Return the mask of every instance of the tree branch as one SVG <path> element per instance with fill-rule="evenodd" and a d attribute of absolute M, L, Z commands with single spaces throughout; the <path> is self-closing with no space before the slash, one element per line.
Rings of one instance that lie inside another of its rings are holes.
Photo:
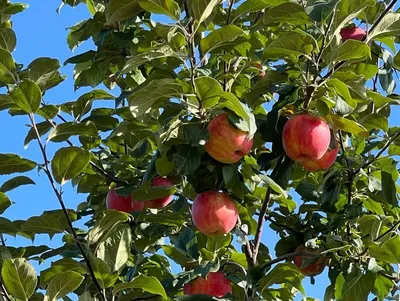
<path fill-rule="evenodd" d="M 368 167 L 376 161 L 387 149 L 400 135 L 400 131 L 394 135 L 394 136 L 390 138 L 384 146 L 377 154 L 374 158 L 364 164 L 361 168 L 363 169 Z"/>
<path fill-rule="evenodd" d="M 373 31 L 379 24 L 385 16 L 385 15 L 389 13 L 389 12 L 394 6 L 398 1 L 399 0 L 393 0 L 386 8 L 372 25 L 369 29 L 364 37 L 361 41 L 365 41 L 369 33 L 373 32 Z M 336 70 L 343 66 L 347 61 L 341 61 L 333 66 L 332 69 L 327 72 L 327 73 L 323 78 L 324 80 L 330 77 L 335 71 Z"/>
<path fill-rule="evenodd" d="M 94 271 L 92 267 L 89 259 L 80 241 L 74 228 L 71 220 L 67 210 L 65 206 L 61 192 L 57 190 L 53 177 L 50 171 L 49 162 L 45 148 L 41 141 L 41 138 L 35 122 L 33 113 L 28 114 L 28 115 L 37 138 L 39 147 L 41 151 L 44 162 L 44 170 L 49 180 L 51 186 L 58 200 L 63 212 L 71 232 L 76 242 L 78 248 L 83 257 L 88 269 L 91 278 L 96 288 L 100 295 L 102 300 L 107 301 L 106 297 L 103 295 L 103 291 L 95 276 Z"/>
<path fill-rule="evenodd" d="M 188 30 L 189 36 L 187 36 L 187 40 L 189 48 L 189 59 L 191 70 L 190 69 L 191 80 L 192 86 L 195 92 L 194 78 L 195 76 L 196 61 L 195 50 L 196 47 L 194 37 L 194 31 L 193 22 L 191 19 L 189 5 L 187 1 L 188 0 L 184 0 L 184 8 L 186 16 L 187 17 L 189 21 L 188 26 Z"/>
<path fill-rule="evenodd" d="M 298 256 L 316 258 L 321 257 L 324 255 L 311 253 L 305 252 L 294 252 L 292 253 L 286 254 L 270 261 L 262 265 L 263 268 L 265 268 L 285 260 Z"/>
<path fill-rule="evenodd" d="M 227 14 L 226 25 L 229 25 L 231 21 L 231 14 L 232 10 L 235 0 L 228 0 L 228 10 Z M 228 67 L 226 61 L 224 60 L 224 72 L 223 89 L 225 91 L 227 91 L 227 82 L 226 75 L 228 72 Z M 225 54 L 225 51 L 224 52 Z"/>
<path fill-rule="evenodd" d="M 0 288 L 2 292 L 3 297 L 8 301 L 12 301 L 11 297 L 10 296 L 6 290 L 5 286 L 4 285 L 0 279 Z"/>
<path fill-rule="evenodd" d="M 266 213 L 267 208 L 270 201 L 271 193 L 271 188 L 268 188 L 261 208 L 258 220 L 257 228 L 255 237 L 254 241 L 254 247 L 252 257 L 253 261 L 253 265 L 256 265 L 258 253 L 261 242 L 261 236 L 263 228 L 264 221 L 265 221 L 264 217 Z"/>

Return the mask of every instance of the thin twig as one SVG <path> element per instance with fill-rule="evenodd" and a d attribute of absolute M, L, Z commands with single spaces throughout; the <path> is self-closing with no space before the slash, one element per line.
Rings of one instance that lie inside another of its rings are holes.
<path fill-rule="evenodd" d="M 384 146 L 377 154 L 374 158 L 364 164 L 361 168 L 363 169 L 369 166 L 375 162 L 386 150 L 400 135 L 400 131 L 399 131 L 392 137 L 387 142 Z"/>
<path fill-rule="evenodd" d="M 194 91 L 195 93 L 195 87 L 194 80 L 195 76 L 196 62 L 195 49 L 196 47 L 194 37 L 195 34 L 194 29 L 193 22 L 190 15 L 190 11 L 189 7 L 190 7 L 186 0 L 184 0 L 184 6 L 186 17 L 189 21 L 188 26 L 188 30 L 189 36 L 187 36 L 187 40 L 189 48 L 189 59 L 191 70 L 190 69 L 191 83 Z"/>
<path fill-rule="evenodd" d="M 263 268 L 266 268 L 270 266 L 285 260 L 290 259 L 297 256 L 307 257 L 316 258 L 323 256 L 324 255 L 319 254 L 304 252 L 295 252 L 287 254 L 286 254 L 276 258 L 262 265 Z"/>
<path fill-rule="evenodd" d="M 228 10 L 227 14 L 226 25 L 229 25 L 231 21 L 231 14 L 232 10 L 235 0 L 229 0 L 228 3 Z M 227 91 L 227 80 L 226 76 L 228 72 L 228 66 L 225 60 L 224 61 L 224 67 L 223 65 L 224 71 L 223 89 L 225 91 Z M 225 54 L 225 51 L 224 52 Z"/>
<path fill-rule="evenodd" d="M 265 221 L 264 217 L 266 213 L 267 208 L 270 201 L 271 193 L 271 188 L 268 188 L 261 208 L 258 220 L 257 228 L 255 237 L 254 242 L 253 256 L 252 257 L 254 266 L 257 262 L 257 258 L 259 249 L 261 242 L 261 236 L 263 228 L 264 221 Z"/>
<path fill-rule="evenodd" d="M 1 280 L 0 281 L 0 288 L 2 292 L 3 297 L 8 301 L 12 301 L 12 300 L 6 289 Z"/>
<path fill-rule="evenodd" d="M 44 171 L 48 178 L 52 188 L 58 200 L 63 212 L 71 232 L 81 253 L 83 257 L 87 267 L 90 275 L 95 286 L 100 295 L 102 300 L 106 301 L 106 297 L 103 295 L 103 291 L 95 276 L 94 271 L 92 267 L 89 259 L 82 245 L 79 240 L 79 238 L 74 228 L 71 220 L 67 210 L 64 203 L 62 195 L 57 189 L 52 175 L 50 171 L 49 162 L 45 148 L 41 141 L 41 138 L 35 122 L 33 113 L 31 113 L 28 115 L 37 138 L 38 144 L 42 154 L 44 162 Z"/>

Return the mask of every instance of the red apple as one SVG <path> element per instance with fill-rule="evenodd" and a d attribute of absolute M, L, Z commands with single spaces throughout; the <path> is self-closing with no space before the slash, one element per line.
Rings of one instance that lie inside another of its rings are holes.
<path fill-rule="evenodd" d="M 214 296 L 220 298 L 224 296 L 229 293 L 232 293 L 232 288 L 231 284 L 229 280 L 225 278 L 225 275 L 221 272 L 209 272 L 205 279 L 198 277 L 193 281 L 184 285 L 184 294 L 187 295 L 200 294 L 204 294 Z"/>
<path fill-rule="evenodd" d="M 303 275 L 308 276 L 315 276 L 321 274 L 325 268 L 326 265 L 328 264 L 329 260 L 328 258 L 323 256 L 318 258 L 315 262 L 308 265 L 302 268 L 301 268 L 303 264 L 303 258 L 313 258 L 310 256 L 305 256 L 307 257 L 299 256 L 295 256 L 294 259 L 294 263 L 300 270 Z M 301 245 L 296 248 L 295 252 L 305 252 L 315 254 L 319 254 L 321 253 L 321 249 L 317 249 L 305 248 L 305 246 Z"/>
<path fill-rule="evenodd" d="M 214 191 L 207 191 L 199 194 L 194 200 L 192 208 L 192 214 L 193 222 L 202 234 L 213 236 L 211 235 L 225 234 L 230 232 L 236 224 L 238 217 L 238 210 L 234 200 L 226 193 Z"/>
<path fill-rule="evenodd" d="M 112 209 L 125 212 L 130 213 L 133 211 L 142 211 L 144 208 L 144 202 L 138 201 L 132 201 L 131 196 L 124 197 L 124 196 L 117 195 L 114 190 L 115 189 L 111 189 L 108 193 L 106 199 L 106 203 L 107 209 L 112 210 Z"/>
<path fill-rule="evenodd" d="M 229 122 L 228 113 L 222 113 L 212 119 L 208 126 L 209 134 L 209 139 L 205 145 L 205 148 L 209 155 L 219 162 L 230 164 L 238 162 L 243 157 L 250 152 L 253 144 L 253 139 L 248 140 L 248 133 L 237 128 Z"/>
<path fill-rule="evenodd" d="M 336 147 L 333 149 L 328 149 L 324 156 L 319 159 L 319 160 L 315 161 L 309 160 L 310 161 L 301 162 L 300 165 L 305 169 L 308 171 L 312 172 L 320 170 L 325 170 L 330 168 L 336 160 L 337 155 L 339 151 L 339 148 L 337 143 L 336 142 Z"/>
<path fill-rule="evenodd" d="M 310 161 L 316 161 L 323 157 L 327 151 L 330 143 L 331 133 L 328 124 L 319 118 L 309 115 L 304 114 L 302 115 L 297 115 L 291 118 L 285 125 L 283 129 L 282 139 L 283 147 L 287 155 L 293 160 L 300 163 Z"/>
<path fill-rule="evenodd" d="M 345 41 L 351 39 L 360 41 L 365 37 L 366 33 L 362 28 L 356 27 L 352 27 L 354 28 L 342 28 L 340 32 L 343 41 Z"/>
<path fill-rule="evenodd" d="M 149 208 L 161 209 L 165 207 L 172 201 L 174 195 L 170 195 L 165 197 L 148 201 L 147 200 L 145 205 L 148 209 Z M 169 179 L 161 177 L 154 177 L 152 181 L 152 186 L 164 186 L 169 187 L 173 186 L 173 184 Z"/>

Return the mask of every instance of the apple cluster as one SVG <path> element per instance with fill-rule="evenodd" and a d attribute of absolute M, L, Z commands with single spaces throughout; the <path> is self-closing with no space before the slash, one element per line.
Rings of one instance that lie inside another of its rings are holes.
<path fill-rule="evenodd" d="M 284 125 L 282 136 L 282 141 L 283 147 L 288 157 L 297 162 L 305 169 L 309 171 L 315 171 L 327 169 L 335 162 L 339 149 L 338 144 L 335 138 L 331 136 L 331 131 L 327 123 L 318 117 L 306 114 L 301 114 L 293 117 Z M 331 149 L 330 148 L 332 138 L 334 139 L 335 147 Z"/>

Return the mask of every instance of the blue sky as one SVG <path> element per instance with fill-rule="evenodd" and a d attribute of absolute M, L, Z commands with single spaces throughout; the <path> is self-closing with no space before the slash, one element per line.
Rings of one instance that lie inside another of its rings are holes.
<path fill-rule="evenodd" d="M 65 60 L 73 55 L 67 45 L 66 40 L 67 32 L 66 28 L 89 16 L 86 6 L 81 5 L 76 8 L 64 7 L 59 16 L 56 12 L 59 2 L 52 0 L 24 0 L 30 6 L 24 13 L 17 15 L 13 18 L 14 26 L 18 40 L 14 56 L 17 62 L 26 65 L 38 57 L 50 57 L 59 59 L 62 65 Z M 41 215 L 43 211 L 59 209 L 59 205 L 50 187 L 44 174 L 33 171 L 28 174 L 36 182 L 36 186 L 23 186 L 7 194 L 16 203 L 6 211 L 5 216 L 11 220 L 20 219 L 26 219 L 32 216 Z M 24 149 L 23 141 L 28 130 L 27 124 L 28 120 L 26 116 L 11 117 L 3 110 L 0 114 L 0 142 L 0 153 L 15 153 L 38 162 L 43 162 L 36 143 L 32 141 L 28 148 Z M 76 99 L 88 89 L 83 89 L 73 92 L 72 66 L 62 67 L 62 72 L 67 75 L 67 79 L 62 84 L 45 95 L 46 102 L 57 104 Z M 329 283 L 325 273 L 317 278 L 314 287 L 307 278 L 304 283 L 308 295 L 322 299 L 325 289 Z M 68 208 L 76 208 L 77 204 L 85 200 L 85 195 L 78 195 L 72 190 L 71 184 L 65 185 L 64 199 Z M 266 224 L 263 236 L 263 242 L 271 247 L 270 252 L 274 253 L 273 249 L 278 237 Z M 59 246 L 60 242 L 57 236 L 51 241 L 45 236 L 39 235 L 35 241 L 36 245 L 44 244 L 53 247 Z M 7 244 L 15 246 L 32 245 L 31 241 L 21 238 L 7 237 Z M 390 121 L 392 125 L 399 125 L 400 109 L 395 109 Z M 59 144 L 48 144 L 49 157 L 52 157 Z M 74 52 L 80 53 L 89 49 L 93 44 L 85 43 Z M 10 177 L 0 176 L 0 184 Z M 41 268 L 48 266 L 51 262 L 46 262 Z M 117 95 L 118 91 L 111 92 Z"/>

